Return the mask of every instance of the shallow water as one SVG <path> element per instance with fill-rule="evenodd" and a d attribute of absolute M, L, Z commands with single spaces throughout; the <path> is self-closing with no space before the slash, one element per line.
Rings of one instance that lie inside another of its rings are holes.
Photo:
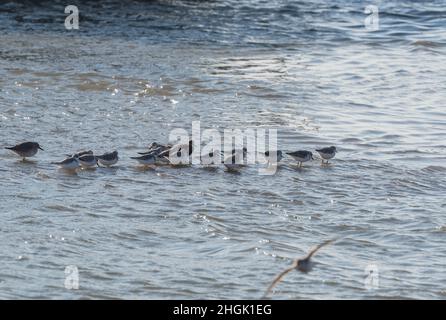
<path fill-rule="evenodd" d="M 275 275 L 313 246 L 330 237 L 340 239 L 316 255 L 317 267 L 309 274 L 291 273 L 276 288 L 273 299 L 374 299 L 379 298 L 446 299 L 446 199 L 446 62 L 446 2 L 374 1 L 380 11 L 380 31 L 368 32 L 364 27 L 364 7 L 361 1 L 243 1 L 177 1 L 80 3 L 80 30 L 67 31 L 63 28 L 65 3 L 57 2 L 39 4 L 0 3 L 0 146 L 28 140 L 38 141 L 46 150 L 25 163 L 6 150 L 0 151 L 0 298 L 108 298 L 145 299 L 260 298 Z M 191 129 L 191 122 L 200 120 L 202 129 L 251 128 L 278 129 L 279 147 L 286 151 L 336 145 L 340 152 L 328 167 L 315 161 L 298 170 L 291 158 L 283 159 L 275 176 L 260 176 L 256 166 L 247 166 L 239 175 L 195 166 L 179 168 L 165 166 L 143 171 L 130 158 L 153 141 L 166 142 L 172 128 Z M 80 171 L 74 175 L 59 170 L 49 163 L 63 159 L 63 154 L 86 148 L 98 153 L 119 149 L 121 160 L 115 168 Z M 79 291 L 64 288 L 65 266 L 76 265 L 79 271 Z M 376 265 L 380 283 L 370 291 L 365 283 L 366 267 Z"/>

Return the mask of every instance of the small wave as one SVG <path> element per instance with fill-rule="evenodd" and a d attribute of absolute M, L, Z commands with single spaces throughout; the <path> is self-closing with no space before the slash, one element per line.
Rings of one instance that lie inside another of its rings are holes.
<path fill-rule="evenodd" d="M 49 210 L 61 212 L 75 212 L 78 210 L 61 205 L 46 205 L 45 208 Z"/>
<path fill-rule="evenodd" d="M 415 46 L 419 46 L 431 48 L 434 48 L 439 47 L 444 45 L 441 43 L 425 40 L 417 40 L 412 42 L 411 45 Z"/>
<path fill-rule="evenodd" d="M 428 166 L 422 169 L 422 171 L 427 172 L 446 172 L 446 167 L 441 166 L 437 166 L 431 165 L 432 166 Z"/>

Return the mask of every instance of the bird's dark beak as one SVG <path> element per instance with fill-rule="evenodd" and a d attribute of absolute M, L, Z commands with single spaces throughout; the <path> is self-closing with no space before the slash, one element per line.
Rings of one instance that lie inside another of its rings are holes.
<path fill-rule="evenodd" d="M 43 151 L 45 150 L 43 149 L 42 149 L 39 145 L 38 147 L 39 149 Z"/>

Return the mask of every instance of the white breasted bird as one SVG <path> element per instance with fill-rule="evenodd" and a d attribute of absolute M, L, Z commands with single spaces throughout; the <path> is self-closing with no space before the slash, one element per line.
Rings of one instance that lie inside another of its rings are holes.
<path fill-rule="evenodd" d="M 300 151 L 290 152 L 288 154 L 288 152 L 285 154 L 289 155 L 298 162 L 300 168 L 301 166 L 302 168 L 302 163 L 305 162 L 312 160 L 314 160 L 312 152 L 303 150 L 298 150 Z"/>
<path fill-rule="evenodd" d="M 156 163 L 157 156 L 154 154 L 148 154 L 144 155 L 136 157 L 131 157 L 131 159 L 137 160 L 140 164 L 145 165 L 152 165 Z"/>
<path fill-rule="evenodd" d="M 91 150 L 84 150 L 77 152 L 73 154 L 66 154 L 66 156 L 76 158 L 78 158 L 84 155 L 92 155 L 93 153 L 93 151 Z"/>
<path fill-rule="evenodd" d="M 337 150 L 335 146 L 325 147 L 327 148 L 316 149 L 316 150 L 320 155 L 322 159 L 322 163 L 324 163 L 324 160 L 326 160 L 325 164 L 326 162 L 328 165 L 328 160 L 334 158 L 337 152 Z"/>
<path fill-rule="evenodd" d="M 98 161 L 98 166 L 99 164 L 103 166 L 109 167 L 117 163 L 119 159 L 118 155 L 118 151 L 112 151 L 114 152 L 107 153 L 97 156 L 96 157 Z"/>
<path fill-rule="evenodd" d="M 78 159 L 74 157 L 69 157 L 59 162 L 51 162 L 51 164 L 53 164 L 57 165 L 61 168 L 63 169 L 72 170 L 78 168 L 80 165 Z"/>
<path fill-rule="evenodd" d="M 80 164 L 83 168 L 89 168 L 93 167 L 97 165 L 97 157 L 92 154 L 86 154 L 77 158 Z"/>

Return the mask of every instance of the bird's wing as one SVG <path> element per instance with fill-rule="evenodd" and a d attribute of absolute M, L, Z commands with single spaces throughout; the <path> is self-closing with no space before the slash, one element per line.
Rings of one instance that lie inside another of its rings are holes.
<path fill-rule="evenodd" d="M 112 153 L 106 153 L 99 156 L 96 156 L 96 158 L 98 158 L 102 160 L 107 160 L 105 161 L 113 160 L 115 155 Z"/>
<path fill-rule="evenodd" d="M 296 156 L 302 158 L 304 158 L 308 153 L 305 151 L 297 151 L 288 153 L 287 154 L 291 156 Z"/>
<path fill-rule="evenodd" d="M 166 149 L 168 150 L 165 150 L 161 152 L 156 156 L 160 158 L 163 157 L 167 157 L 167 159 L 170 155 L 170 153 L 171 149 Z"/>
<path fill-rule="evenodd" d="M 297 260 L 296 259 L 293 263 L 293 265 L 282 272 L 277 276 L 276 277 L 268 288 L 264 296 L 266 297 L 272 290 L 282 279 L 285 275 L 296 268 L 297 264 Z"/>
<path fill-rule="evenodd" d="M 327 245 L 335 241 L 337 239 L 333 239 L 325 241 L 310 251 L 309 254 L 303 259 L 308 259 L 312 257 L 318 250 Z"/>

